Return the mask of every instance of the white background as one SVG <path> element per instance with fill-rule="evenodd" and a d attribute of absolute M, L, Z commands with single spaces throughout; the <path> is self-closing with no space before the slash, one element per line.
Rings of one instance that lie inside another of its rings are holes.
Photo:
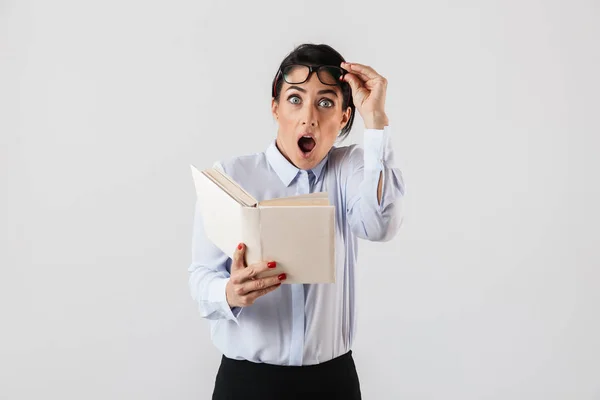
<path fill-rule="evenodd" d="M 361 242 L 358 283 L 359 329 L 354 351 L 365 399 L 472 399 L 575 400 L 600 399 L 600 293 L 599 214 L 600 7 L 597 1 L 364 1 L 101 1 L 3 1 L 0 9 L 0 399 L 209 399 L 220 357 L 210 343 L 207 323 L 200 319 L 187 287 L 194 195 L 189 163 L 204 167 L 225 157 L 264 150 L 277 131 L 270 110 L 270 83 L 282 58 L 300 42 L 329 43 L 348 60 L 371 65 L 389 80 L 387 110 L 394 131 L 393 144 L 407 184 L 406 217 L 401 233 L 390 243 Z M 362 120 L 358 117 L 348 143 L 362 141 Z"/>

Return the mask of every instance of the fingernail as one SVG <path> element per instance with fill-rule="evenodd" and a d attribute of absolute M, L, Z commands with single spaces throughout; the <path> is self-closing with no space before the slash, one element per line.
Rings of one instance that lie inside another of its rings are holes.
<path fill-rule="evenodd" d="M 268 268 L 275 268 L 276 266 L 276 262 L 268 262 L 267 264 Z"/>
<path fill-rule="evenodd" d="M 239 251 L 240 250 L 241 250 L 243 246 L 242 246 L 241 242 L 240 245 L 239 243 L 237 247 Z"/>
<path fill-rule="evenodd" d="M 278 279 L 281 280 L 282 280 L 286 279 L 286 275 L 287 274 L 283 273 L 279 275 L 278 274 Z"/>

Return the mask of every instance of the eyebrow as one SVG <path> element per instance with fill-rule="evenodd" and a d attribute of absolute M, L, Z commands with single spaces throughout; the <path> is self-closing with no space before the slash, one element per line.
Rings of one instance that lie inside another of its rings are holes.
<path fill-rule="evenodd" d="M 331 94 L 337 97 L 338 96 L 336 92 L 334 90 L 330 89 L 323 89 L 325 90 L 321 90 L 317 93 L 318 95 L 325 94 Z M 308 92 L 303 88 L 298 86 L 291 86 L 285 91 L 288 91 L 294 89 L 304 93 Z"/>

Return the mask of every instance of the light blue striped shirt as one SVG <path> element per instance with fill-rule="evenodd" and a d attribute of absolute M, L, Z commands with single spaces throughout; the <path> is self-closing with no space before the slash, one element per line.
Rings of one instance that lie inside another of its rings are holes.
<path fill-rule="evenodd" d="M 284 158 L 277 148 L 274 139 L 265 151 L 236 157 L 214 164 L 229 175 L 259 201 L 267 199 L 321 191 L 327 191 L 331 204 L 335 205 L 336 237 L 336 284 L 283 284 L 276 290 L 258 298 L 252 305 L 242 308 L 231 308 L 226 301 L 225 287 L 230 276 L 231 257 L 221 251 L 206 238 L 198 204 L 196 204 L 192 244 L 192 259 L 189 269 L 189 286 L 192 297 L 196 302 L 201 316 L 210 322 L 212 342 L 228 358 L 280 365 L 310 365 L 325 362 L 351 350 L 356 328 L 355 305 L 355 272 L 358 238 L 374 241 L 386 241 L 394 238 L 402 223 L 402 199 L 405 190 L 401 172 L 395 164 L 391 141 L 391 128 L 386 126 L 383 130 L 364 129 L 364 145 L 334 146 L 320 163 L 310 171 L 300 170 Z M 382 197 L 378 204 L 377 193 L 380 172 L 383 172 Z"/>

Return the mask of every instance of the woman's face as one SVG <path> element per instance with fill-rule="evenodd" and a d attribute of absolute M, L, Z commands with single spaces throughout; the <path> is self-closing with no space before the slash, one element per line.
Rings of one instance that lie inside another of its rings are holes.
<path fill-rule="evenodd" d="M 279 125 L 276 142 L 281 153 L 298 168 L 307 170 L 316 166 L 326 155 L 333 145 L 339 132 L 349 120 L 351 109 L 342 110 L 342 94 L 339 86 L 324 85 L 319 79 L 316 73 L 312 73 L 309 80 L 301 84 L 291 85 L 284 81 L 278 102 L 273 99 L 272 104 L 272 112 Z"/>

